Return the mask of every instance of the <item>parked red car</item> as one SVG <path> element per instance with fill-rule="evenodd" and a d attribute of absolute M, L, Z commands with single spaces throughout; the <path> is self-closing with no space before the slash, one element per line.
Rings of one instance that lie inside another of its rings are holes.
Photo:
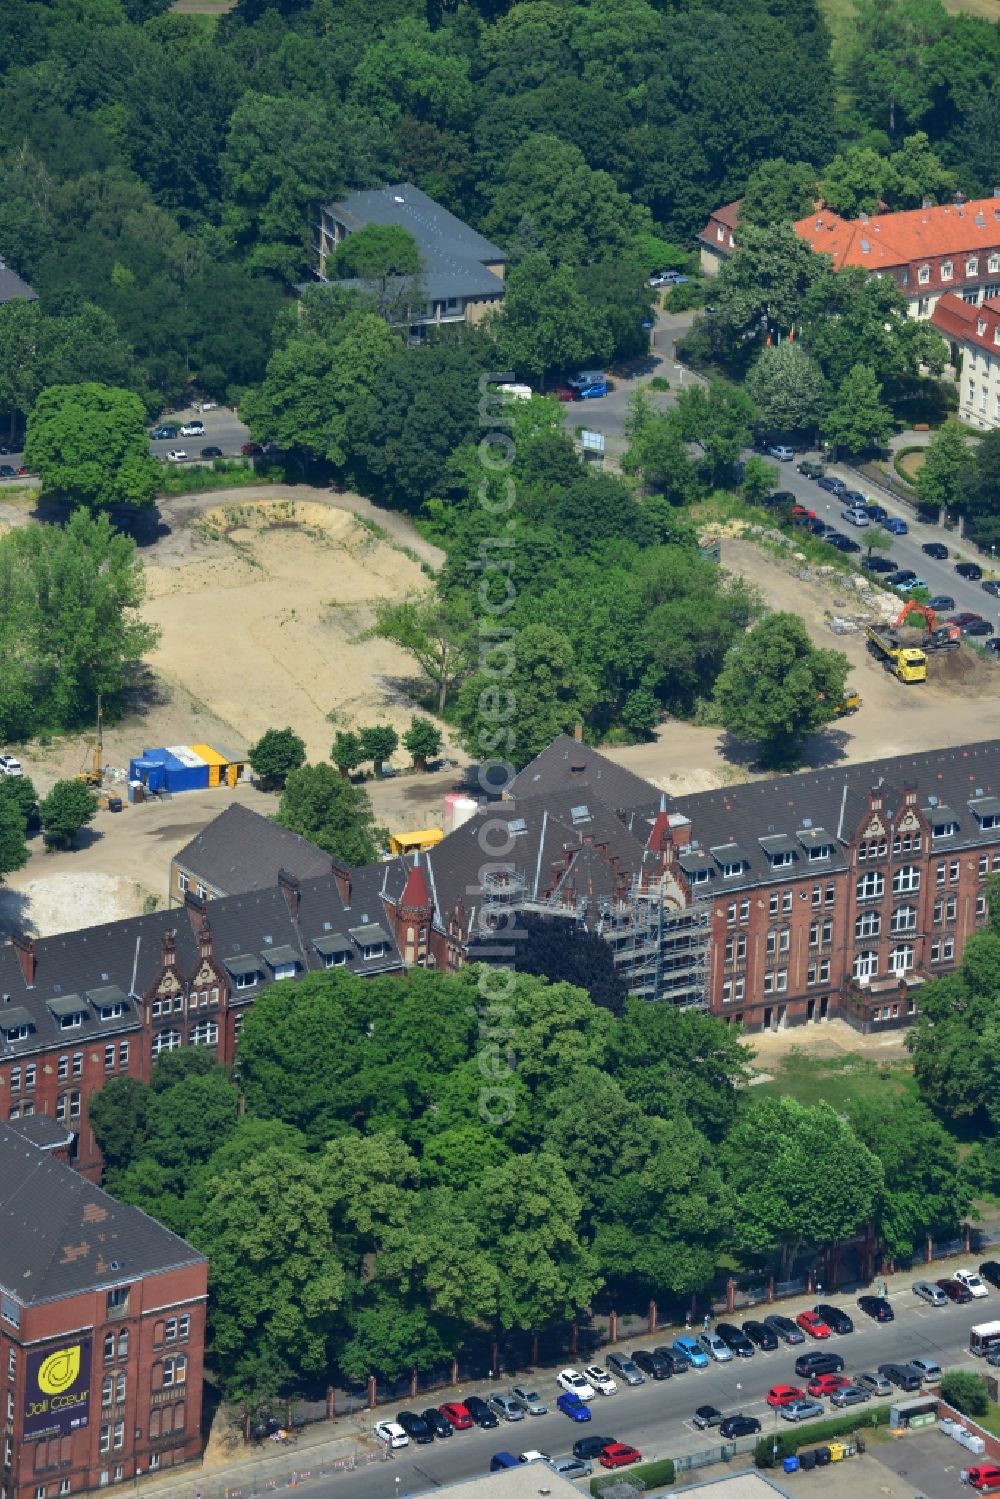
<path fill-rule="evenodd" d="M 565 386 L 558 386 L 551 392 L 560 402 L 568 403 L 578 400 L 577 392 Z"/>
<path fill-rule="evenodd" d="M 776 1385 L 769 1390 L 766 1398 L 767 1404 L 773 1408 L 781 1408 L 805 1397 L 802 1389 L 794 1386 L 786 1385 Z"/>
<path fill-rule="evenodd" d="M 459 1430 L 469 1429 L 475 1424 L 472 1416 L 464 1404 L 455 1402 L 449 1402 L 439 1407 L 440 1412 L 448 1421 L 454 1429 Z"/>
<path fill-rule="evenodd" d="M 828 1397 L 839 1389 L 848 1385 L 851 1381 L 840 1374 L 828 1373 L 815 1376 L 807 1385 L 808 1394 L 813 1397 Z"/>
<path fill-rule="evenodd" d="M 620 1443 L 611 1443 L 601 1451 L 599 1459 L 601 1465 L 608 1469 L 624 1467 L 641 1460 L 641 1452 L 631 1445 Z"/>
<path fill-rule="evenodd" d="M 806 1310 L 800 1313 L 796 1318 L 796 1322 L 803 1330 L 816 1339 L 825 1339 L 831 1336 L 830 1328 L 815 1312 Z"/>
<path fill-rule="evenodd" d="M 989 1493 L 997 1491 L 1000 1487 L 1000 1466 L 994 1463 L 983 1463 L 969 1468 L 968 1473 L 969 1484 L 980 1492 Z"/>

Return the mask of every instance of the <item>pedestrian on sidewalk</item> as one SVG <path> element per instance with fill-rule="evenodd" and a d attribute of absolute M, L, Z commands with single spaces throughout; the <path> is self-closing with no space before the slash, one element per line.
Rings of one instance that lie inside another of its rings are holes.
<path fill-rule="evenodd" d="M 711 1321 L 711 1313 L 706 1311 L 703 1321 L 703 1329 L 706 1334 L 709 1330 Z"/>
<path fill-rule="evenodd" d="M 692 1314 L 690 1310 L 687 1310 L 685 1318 L 685 1331 L 690 1332 L 692 1328 Z"/>

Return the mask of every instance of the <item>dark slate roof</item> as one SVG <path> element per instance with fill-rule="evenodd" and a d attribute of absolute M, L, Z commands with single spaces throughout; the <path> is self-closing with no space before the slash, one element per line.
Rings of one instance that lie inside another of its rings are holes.
<path fill-rule="evenodd" d="M 905 785 L 917 787 L 916 807 L 930 821 L 955 819 L 959 826 L 958 834 L 932 841 L 932 849 L 943 854 L 996 841 L 996 831 L 983 828 L 973 809 L 982 799 L 991 811 L 990 798 L 1000 797 L 1000 741 L 987 742 L 784 776 L 669 799 L 671 811 L 679 811 L 691 821 L 693 846 L 718 854 L 726 844 L 737 843 L 749 862 L 743 874 L 725 879 L 718 868 L 711 883 L 713 896 L 726 890 L 774 879 L 763 841 L 775 837 L 797 841 L 802 847 L 794 865 L 782 867 L 782 877 L 815 879 L 826 870 L 846 867 L 845 842 L 854 839 L 867 816 L 869 791 L 878 788 L 889 821 L 899 814 Z M 809 861 L 809 844 L 833 846 L 830 859 Z"/>
<path fill-rule="evenodd" d="M 142 1020 L 137 1000 L 150 986 L 161 970 L 163 935 L 173 933 L 178 971 L 189 975 L 198 965 L 198 948 L 191 916 L 183 907 L 35 940 L 35 986 L 28 988 L 17 953 L 11 943 L 0 945 L 0 1030 L 30 1023 L 33 1029 L 27 1040 L 9 1042 L 0 1033 L 0 1059 L 35 1053 L 40 1046 L 74 1048 L 141 1029 Z M 299 916 L 293 917 L 280 887 L 220 898 L 204 905 L 215 957 L 232 971 L 234 958 L 249 957 L 260 976 L 258 984 L 238 992 L 248 1000 L 273 981 L 265 959 L 289 951 L 301 973 L 321 970 L 325 964 L 313 945 L 314 939 L 373 922 L 386 922 L 387 912 L 381 897 L 385 868 L 381 864 L 354 872 L 350 905 L 343 904 L 333 875 L 300 882 Z M 401 970 L 404 964 L 390 932 L 382 933 L 387 946 L 382 956 L 364 961 L 358 943 L 351 942 L 346 969 L 362 975 Z M 124 1016 L 102 1022 L 97 1008 L 79 996 L 117 987 L 130 1000 Z M 63 1031 L 53 1007 L 83 1013 L 82 1024 Z"/>
<path fill-rule="evenodd" d="M 240 803 L 232 803 L 175 855 L 176 862 L 186 871 L 227 894 L 235 894 L 274 887 L 279 869 L 285 869 L 300 880 L 330 873 L 332 862 L 330 856 L 303 837 L 282 827 Z"/>
<path fill-rule="evenodd" d="M 657 809 L 663 795 L 657 787 L 588 746 L 578 742 L 568 735 L 561 735 L 522 769 L 510 784 L 507 794 L 511 799 L 544 797 L 576 787 L 587 789 L 606 806 L 615 810 L 638 809 Z"/>
<path fill-rule="evenodd" d="M 25 1306 L 94 1289 L 110 1288 L 150 1274 L 204 1262 L 204 1257 L 183 1240 L 134 1207 L 121 1204 L 6 1124 L 0 1124 L 0 1284 Z"/>
<path fill-rule="evenodd" d="M 440 924 L 446 925 L 459 902 L 470 922 L 483 903 L 482 866 L 507 866 L 528 904 L 557 892 L 583 902 L 588 921 L 612 895 L 617 869 L 628 881 L 641 871 L 651 824 L 637 817 L 633 831 L 611 809 L 575 783 L 571 792 L 493 803 L 420 857 Z M 398 902 L 412 861 L 398 858 L 384 865 L 387 893 Z M 510 836 L 505 842 L 498 829 L 505 822 Z"/>
<path fill-rule="evenodd" d="M 37 294 L 31 286 L 6 265 L 0 256 L 0 304 L 20 299 L 27 300 L 37 300 Z"/>
<path fill-rule="evenodd" d="M 37 1113 L 9 1121 L 8 1127 L 42 1150 L 51 1150 L 70 1146 L 74 1138 L 74 1133 L 45 1113 Z"/>
<path fill-rule="evenodd" d="M 323 206 L 352 232 L 371 224 L 400 226 L 411 233 L 419 248 L 423 265 L 421 283 L 429 300 L 466 296 L 501 297 L 504 291 L 503 279 L 487 268 L 487 264 L 506 263 L 507 254 L 409 182 L 377 189 L 355 192 L 342 202 Z"/>

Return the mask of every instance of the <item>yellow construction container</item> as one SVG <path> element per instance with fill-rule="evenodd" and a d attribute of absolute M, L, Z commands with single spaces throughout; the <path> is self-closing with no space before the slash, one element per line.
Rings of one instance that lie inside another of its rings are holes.
<path fill-rule="evenodd" d="M 847 1444 L 838 1441 L 827 1443 L 832 1462 L 843 1460 L 845 1457 L 847 1449 Z"/>
<path fill-rule="evenodd" d="M 436 827 L 406 833 L 391 834 L 390 839 L 390 850 L 393 855 L 407 854 L 432 848 L 443 840 L 444 836 L 443 830 Z"/>
<path fill-rule="evenodd" d="M 207 744 L 192 744 L 188 747 L 208 765 L 209 787 L 217 787 L 223 784 L 228 766 L 227 758 Z"/>

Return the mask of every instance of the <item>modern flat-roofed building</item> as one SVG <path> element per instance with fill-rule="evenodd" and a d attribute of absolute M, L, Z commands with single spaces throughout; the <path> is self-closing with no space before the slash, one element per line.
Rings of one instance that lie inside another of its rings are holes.
<path fill-rule="evenodd" d="M 0 1123 L 0 1374 L 7 1388 L 7 1413 L 0 1470 L 0 1499 L 53 1499 L 134 1480 L 141 1475 L 193 1460 L 200 1454 L 207 1262 L 195 1249 L 136 1208 L 117 1202 L 13 1126 Z"/>

